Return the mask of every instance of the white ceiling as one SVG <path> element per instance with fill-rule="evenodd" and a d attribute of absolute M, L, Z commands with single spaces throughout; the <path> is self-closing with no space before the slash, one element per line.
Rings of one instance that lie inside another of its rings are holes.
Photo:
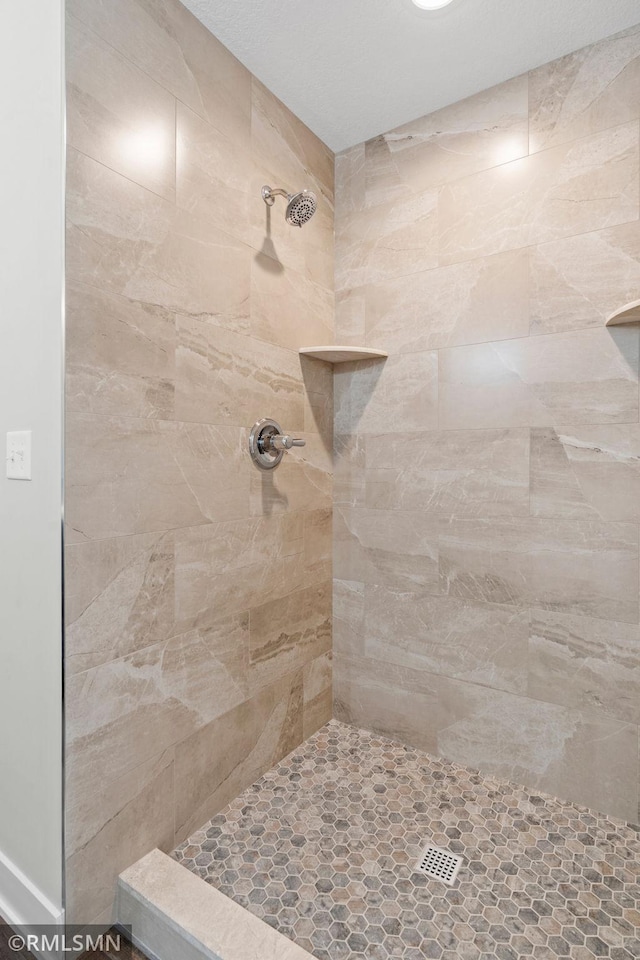
<path fill-rule="evenodd" d="M 432 13 L 416 8 L 411 0 L 183 0 L 186 6 L 280 99 L 336 152 L 369 138 L 640 22 L 640 0 L 455 0 L 446 8 Z"/>

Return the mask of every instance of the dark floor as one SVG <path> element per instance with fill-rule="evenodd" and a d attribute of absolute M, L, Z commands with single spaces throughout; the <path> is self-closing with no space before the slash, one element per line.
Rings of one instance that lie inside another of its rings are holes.
<path fill-rule="evenodd" d="M 595 957 L 629 960 L 640 959 L 640 829 L 507 783 L 497 781 L 332 721 L 205 825 L 172 855 L 181 863 L 322 960 L 481 960 L 485 958 L 541 960 L 591 960 Z M 464 861 L 454 888 L 414 872 L 414 863 L 428 842 L 463 855 Z"/>
<path fill-rule="evenodd" d="M 17 933 L 0 917 L 0 960 L 36 960 L 33 954 L 23 949 L 16 949 L 13 940 Z M 147 960 L 144 954 L 123 939 L 121 939 L 122 948 L 116 952 L 88 951 L 81 955 L 77 960 Z M 47 934 L 53 933 L 52 928 L 48 928 Z M 117 931 L 109 931 L 115 935 Z M 69 952 L 68 956 L 75 956 Z"/>

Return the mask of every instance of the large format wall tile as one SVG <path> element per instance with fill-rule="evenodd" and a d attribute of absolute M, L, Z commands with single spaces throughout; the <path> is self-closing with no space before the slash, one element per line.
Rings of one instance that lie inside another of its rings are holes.
<path fill-rule="evenodd" d="M 291 270 L 283 271 L 281 266 L 270 257 L 260 254 L 253 259 L 251 266 L 251 334 L 258 338 L 297 351 L 300 347 L 317 345 L 331 342 L 333 326 L 333 295 L 329 290 Z"/>
<path fill-rule="evenodd" d="M 305 740 L 331 720 L 333 715 L 332 676 L 332 652 L 327 652 L 304 666 L 303 677 L 304 709 L 303 724 L 303 736 Z"/>
<path fill-rule="evenodd" d="M 286 179 L 292 178 L 292 184 L 277 184 L 295 193 L 306 185 L 298 182 L 300 176 L 311 176 L 323 194 L 323 198 L 333 206 L 334 174 L 334 160 L 332 152 L 260 82 L 252 78 L 252 142 L 255 158 L 267 171 L 277 172 Z"/>
<path fill-rule="evenodd" d="M 604 328 L 607 316 L 640 295 L 640 27 L 350 148 L 336 158 L 336 341 L 388 350 L 386 363 L 338 368 L 335 375 L 334 673 L 336 717 L 627 819 L 637 817 L 640 674 L 638 670 L 640 473 L 639 394 L 640 332 L 637 326 Z"/>
<path fill-rule="evenodd" d="M 406 512 L 361 509 L 341 506 L 336 508 L 334 519 L 334 576 L 340 579 L 383 585 L 410 592 L 436 594 L 440 592 L 438 568 L 438 521 L 420 511 Z"/>
<path fill-rule="evenodd" d="M 110 922 L 117 874 L 155 846 L 172 849 L 175 821 L 197 826 L 331 716 L 331 606 L 332 373 L 327 364 L 299 361 L 299 346 L 333 341 L 333 154 L 244 68 L 178 0 L 70 0 L 68 41 L 67 352 L 67 684 L 68 916 L 71 923 Z M 275 417 L 287 431 L 306 437 L 307 448 L 289 453 L 277 474 L 261 474 L 248 457 L 248 430 L 260 417 Z M 293 191 L 309 187 L 319 196 L 318 212 L 302 232 L 289 227 L 281 199 L 271 211 L 260 195 L 265 183 Z"/>
<path fill-rule="evenodd" d="M 640 26 L 628 30 L 534 70 L 529 74 L 530 94 L 530 148 L 532 152 L 577 138 L 638 118 L 640 114 Z"/>
<path fill-rule="evenodd" d="M 456 182 L 441 189 L 439 210 L 441 261 L 450 263 L 583 233 L 639 219 L 639 189 L 638 170 L 639 124 L 635 121 L 592 136 L 553 148 Z"/>
<path fill-rule="evenodd" d="M 511 604 L 524 607 L 533 605 L 545 609 L 637 623 L 640 611 L 638 601 L 638 524 L 581 521 L 521 519 L 456 521 L 442 532 L 439 542 L 442 586 L 450 595 L 473 600 Z"/>
<path fill-rule="evenodd" d="M 554 795 L 559 795 L 596 809 L 607 807 L 612 815 L 628 820 L 636 819 L 638 797 L 637 770 L 638 732 L 635 726 L 617 721 L 583 716 L 563 707 L 453 680 L 442 679 L 439 697 L 438 747 L 442 755 L 455 761 Z"/>
<path fill-rule="evenodd" d="M 365 585 L 359 582 L 342 580 L 335 578 L 333 582 L 333 650 L 336 655 L 353 656 L 364 656 L 365 593 Z"/>
<path fill-rule="evenodd" d="M 67 219 L 67 277 L 134 300 L 159 305 L 227 328 L 249 330 L 249 279 L 251 250 L 209 224 L 192 216 L 87 157 L 70 150 L 68 161 Z"/>
<path fill-rule="evenodd" d="M 295 353 L 245 335 L 217 328 L 196 319 L 178 316 L 177 321 L 177 350 L 175 366 L 175 415 L 178 420 L 235 425 L 248 427 L 266 414 L 280 422 L 285 430 L 302 431 L 304 418 L 304 393 L 298 357 Z M 256 365 L 257 355 L 261 361 Z"/>
<path fill-rule="evenodd" d="M 70 0 L 66 9 L 91 28 L 104 40 L 194 111 L 207 119 L 224 134 L 248 148 L 250 138 L 251 75 L 209 31 L 176 0 L 110 0 L 109 5 L 100 0 Z"/>
<path fill-rule="evenodd" d="M 529 332 L 528 277 L 528 251 L 516 251 L 495 256 L 416 273 L 399 279 L 366 286 L 364 294 L 367 345 L 396 353 L 410 353 L 448 346 L 527 336 Z"/>
<path fill-rule="evenodd" d="M 147 647 L 120 659 L 103 664 L 68 679 L 68 745 L 67 758 L 69 773 L 75 785 L 92 784 L 96 775 L 105 783 L 122 776 L 201 728 L 246 699 L 247 693 L 241 663 L 235 678 L 232 670 L 222 670 L 218 647 L 199 631 L 191 632 Z"/>
<path fill-rule="evenodd" d="M 638 330 L 630 327 L 591 330 L 460 347 L 439 351 L 439 400 L 440 428 L 447 429 L 563 424 L 638 422 L 638 358 L 640 339 Z"/>
<path fill-rule="evenodd" d="M 640 521 L 640 424 L 634 423 L 616 425 L 537 429 L 531 432 L 531 511 L 533 515 L 543 517 Z"/>
<path fill-rule="evenodd" d="M 67 25 L 67 42 L 71 54 L 68 58 L 67 81 L 67 141 L 69 145 L 169 200 L 175 198 L 175 99 L 167 91 L 70 16 Z"/>
<path fill-rule="evenodd" d="M 250 194 L 254 173 L 252 158 L 243 145 L 224 135 L 221 131 L 178 100 L 176 107 L 176 204 L 201 219 L 207 220 L 227 234 L 248 243 L 255 239 L 251 213 L 251 201 L 257 199 Z"/>
<path fill-rule="evenodd" d="M 640 628 L 637 623 L 632 624 L 579 617 L 534 609 L 531 616 L 529 651 L 529 675 L 528 694 L 535 699 L 553 702 L 571 708 L 636 724 L 640 724 L 640 699 L 637 694 L 640 681 Z"/>
<path fill-rule="evenodd" d="M 337 434 L 361 434 L 382 433 L 401 425 L 404 432 L 437 428 L 438 376 L 438 354 L 434 351 L 391 356 L 383 362 L 378 360 L 340 364 L 334 375 L 334 393 L 335 429 Z"/>
<path fill-rule="evenodd" d="M 319 510 L 317 514 L 281 514 L 183 529 L 174 533 L 176 564 L 176 618 L 181 631 L 193 629 L 229 629 L 229 623 L 246 620 L 247 632 L 249 611 L 273 599 L 285 597 L 293 591 L 304 589 L 306 585 L 321 583 L 328 578 L 330 571 L 328 558 L 323 563 L 314 552 L 305 550 L 305 528 L 308 522 L 312 531 L 318 528 L 309 522 L 323 513 Z"/>
<path fill-rule="evenodd" d="M 243 431 L 233 426 L 211 426 L 202 424 L 85 416 L 77 414 L 69 417 L 67 427 L 67 523 L 71 542 L 162 530 L 247 516 L 250 466 L 247 462 Z M 212 460 L 216 462 L 215 472 L 211 468 Z"/>
<path fill-rule="evenodd" d="M 527 693 L 527 651 L 529 635 L 529 612 L 505 606 L 469 602 L 450 597 L 417 596 L 379 586 L 367 586 L 365 592 L 365 654 L 373 660 L 459 679 L 517 693 Z"/>
<path fill-rule="evenodd" d="M 66 325 L 67 347 L 66 380 L 66 409 L 70 412 L 173 419 L 174 411 L 176 334 L 174 314 L 163 307 L 106 293 L 95 287 L 69 281 L 66 286 Z"/>
<path fill-rule="evenodd" d="M 282 679 L 197 732 L 176 747 L 176 842 L 181 842 L 196 828 L 204 823 L 301 742 L 303 729 L 303 673 L 299 671 Z"/>
<path fill-rule="evenodd" d="M 110 784 L 100 779 L 100 790 L 95 789 L 95 784 L 87 785 L 81 791 L 72 779 L 68 781 L 66 842 L 67 846 L 67 915 L 76 918 L 98 918 L 105 914 L 104 922 L 109 926 L 115 919 L 111 911 L 119 873 L 156 846 L 168 853 L 174 846 L 174 773 L 173 750 L 168 750 Z"/>
<path fill-rule="evenodd" d="M 588 327 L 602 327 L 605 319 L 621 306 L 638 298 L 640 286 L 640 221 L 636 221 L 599 231 L 540 245 L 530 250 L 531 334 L 544 334 Z"/>
<path fill-rule="evenodd" d="M 433 753 L 437 752 L 438 689 L 441 679 L 418 670 L 414 666 L 409 668 L 355 656 L 334 657 L 334 713 L 336 719 L 370 730 Z"/>
<path fill-rule="evenodd" d="M 336 223 L 336 268 L 335 283 L 338 291 L 368 283 L 373 283 L 438 266 L 438 192 L 432 189 L 417 196 L 402 197 L 379 207 L 361 210 L 346 217 L 338 217 Z"/>
<path fill-rule="evenodd" d="M 395 432 L 365 437 L 366 473 L 366 506 L 372 508 L 411 510 L 448 517 L 529 516 L 529 431 L 524 429 L 407 433 Z"/>
<path fill-rule="evenodd" d="M 331 452 L 319 434 L 308 433 L 304 450 L 296 448 L 289 452 L 283 469 L 271 473 L 262 471 L 252 466 L 250 481 L 250 515 L 257 516 L 294 511 L 308 511 L 330 507 L 331 501 L 332 479 Z"/>
<path fill-rule="evenodd" d="M 320 584 L 295 591 L 282 598 L 272 599 L 250 611 L 250 661 L 263 684 L 266 677 L 272 682 L 285 673 L 290 673 L 331 650 L 331 625 L 332 593 L 330 580 Z"/>
<path fill-rule="evenodd" d="M 400 180 L 417 193 L 524 156 L 528 155 L 528 76 L 523 75 L 400 127 L 380 138 L 386 144 L 390 161 L 394 164 Z M 378 161 L 377 170 L 372 162 L 366 165 L 367 186 L 370 194 L 382 189 L 389 179 L 388 165 Z"/>
<path fill-rule="evenodd" d="M 65 595 L 65 616 L 66 672 L 69 676 L 122 657 L 176 634 L 174 604 L 174 573 L 175 565 L 173 535 L 159 533 L 84 542 L 67 546 L 65 561 L 67 588 Z"/>

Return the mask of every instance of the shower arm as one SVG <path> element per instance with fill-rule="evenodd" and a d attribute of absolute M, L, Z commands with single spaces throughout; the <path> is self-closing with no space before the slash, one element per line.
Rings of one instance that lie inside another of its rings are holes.
<path fill-rule="evenodd" d="M 262 197 L 267 205 L 272 206 L 275 201 L 275 196 L 281 196 L 289 200 L 291 199 L 291 195 L 285 190 L 281 188 L 271 188 L 266 186 L 262 188 Z"/>

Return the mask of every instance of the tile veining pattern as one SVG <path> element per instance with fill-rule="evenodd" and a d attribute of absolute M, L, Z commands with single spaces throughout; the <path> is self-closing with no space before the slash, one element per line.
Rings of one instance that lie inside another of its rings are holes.
<path fill-rule="evenodd" d="M 488 778 L 407 747 L 332 721 L 252 786 L 180 846 L 173 854 L 182 864 L 322 960 L 479 960 L 482 956 L 508 960 L 609 957 L 613 960 L 629 960 L 640 955 L 640 830 L 569 803 L 533 794 L 521 787 Z M 427 841 L 462 855 L 465 861 L 453 888 L 411 870 Z"/>
<path fill-rule="evenodd" d="M 638 818 L 640 695 L 639 521 L 640 517 L 639 328 L 604 328 L 607 314 L 640 295 L 640 26 L 343 152 L 336 159 L 336 323 L 338 340 L 390 351 L 386 364 L 344 365 L 335 373 L 334 662 L 335 716 L 456 761 L 632 821 Z"/>
<path fill-rule="evenodd" d="M 176 0 L 67 0 L 68 96 L 66 693 L 67 697 L 67 909 L 72 923 L 109 922 L 117 874 L 157 845 L 166 852 L 331 717 L 331 371 L 316 360 L 301 366 L 297 347 L 333 340 L 333 155 Z M 308 442 L 273 477 L 258 473 L 247 456 L 247 430 L 264 415 L 277 418 L 287 430 L 303 433 Z M 320 198 L 319 212 L 303 231 L 287 226 L 281 206 L 270 215 L 259 194 L 263 183 L 313 189 Z"/>

